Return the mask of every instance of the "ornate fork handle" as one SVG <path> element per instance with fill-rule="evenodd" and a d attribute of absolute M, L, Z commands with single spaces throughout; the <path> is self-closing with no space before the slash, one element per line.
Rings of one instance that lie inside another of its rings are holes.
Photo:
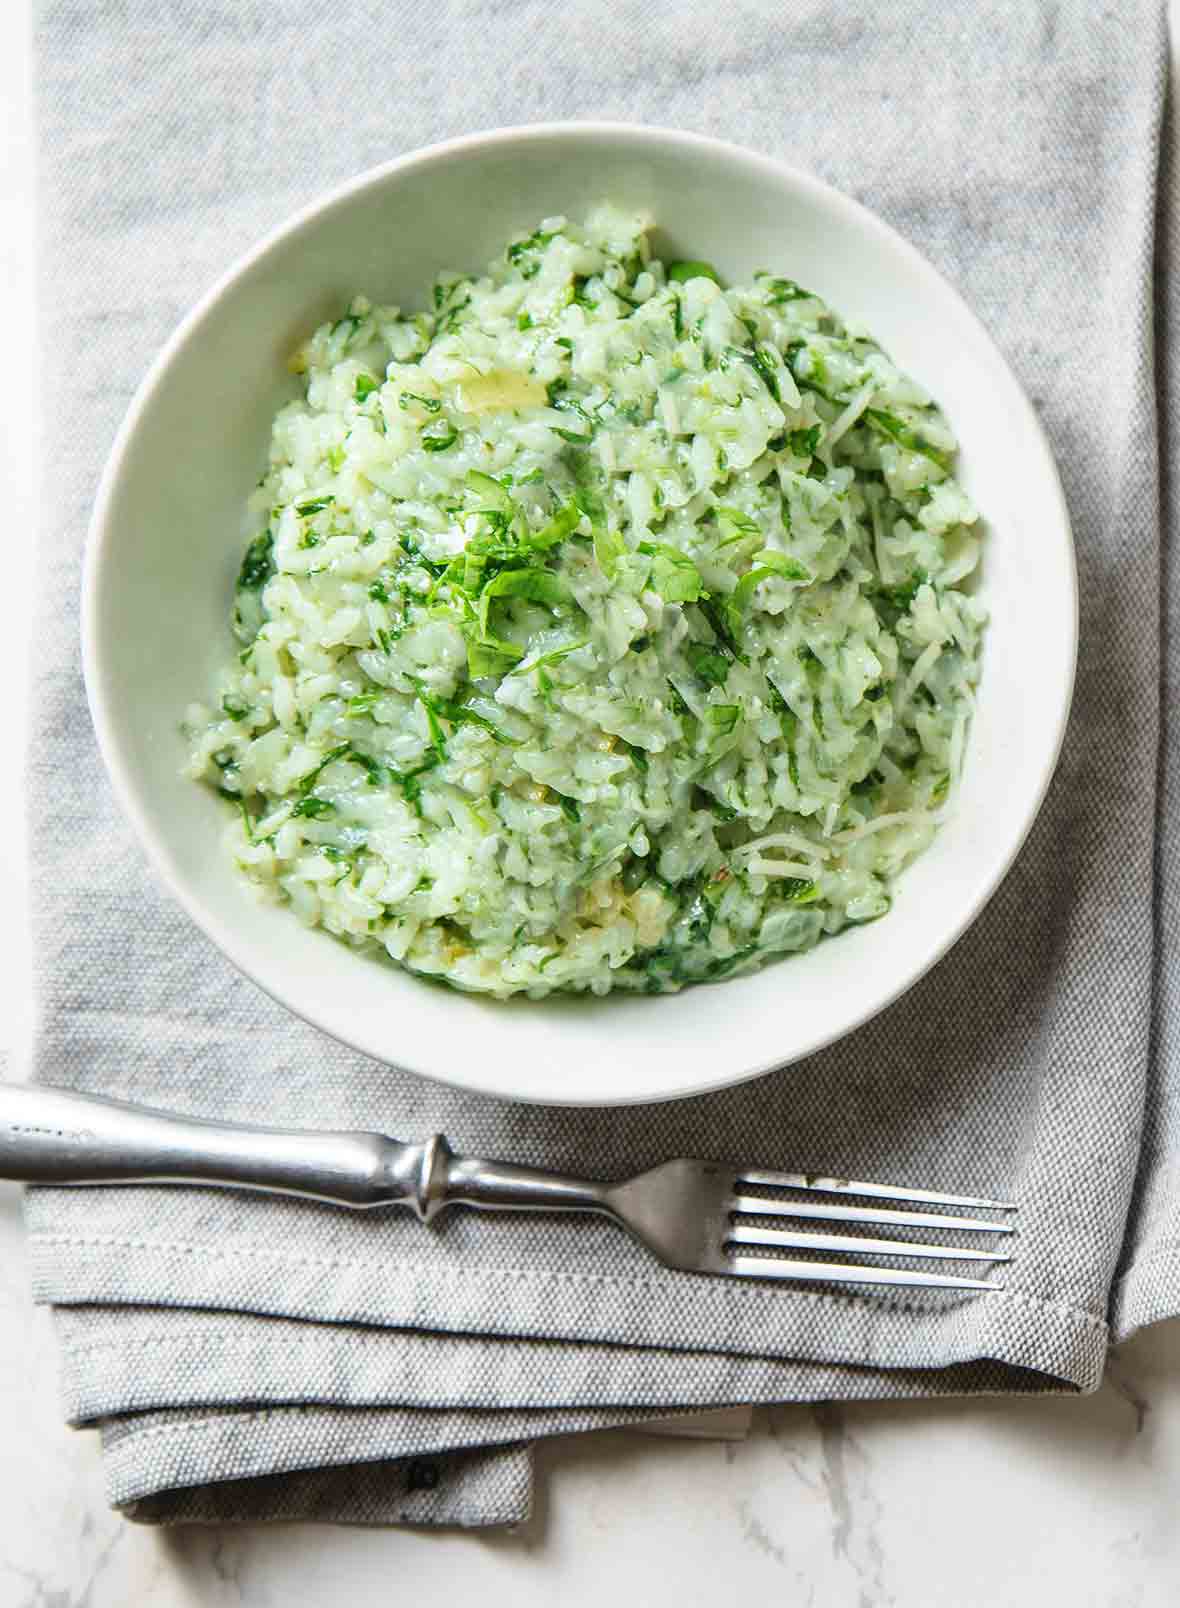
<path fill-rule="evenodd" d="M 587 1180 L 455 1155 L 441 1134 L 420 1143 L 406 1143 L 377 1133 L 305 1131 L 225 1123 L 174 1115 L 101 1097 L 41 1086 L 0 1085 L 0 1177 L 34 1185 L 198 1184 L 294 1195 L 360 1209 L 404 1205 L 425 1222 L 452 1203 L 487 1209 L 593 1211 L 615 1216 L 606 1187 Z"/>

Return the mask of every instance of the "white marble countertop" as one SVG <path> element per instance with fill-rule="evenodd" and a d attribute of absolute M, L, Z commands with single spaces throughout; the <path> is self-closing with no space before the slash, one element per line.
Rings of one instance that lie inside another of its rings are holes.
<path fill-rule="evenodd" d="M 160 1533 L 128 1525 L 106 1508 L 95 1441 L 64 1429 L 57 1409 L 54 1347 L 48 1317 L 29 1303 L 17 1189 L 0 1184 L 0 1608 L 176 1608 L 194 1604 L 298 1607 L 447 1596 L 524 1608 L 537 1604 L 787 1603 L 832 1608 L 997 1608 L 1005 1604 L 1081 1608 L 1170 1608 L 1180 1597 L 1180 1322 L 1160 1326 L 1123 1347 L 1097 1395 L 1078 1400 L 944 1402 L 784 1408 L 758 1416 L 744 1442 L 684 1441 L 618 1434 L 553 1443 L 540 1453 L 540 1511 L 516 1534 L 374 1532 L 314 1527 Z M 19 598 L 33 575 L 35 434 L 27 398 L 36 369 L 32 322 L 32 196 L 28 20 L 23 5 L 0 6 L 0 280 L 8 289 L 5 326 L 9 381 L 0 395 L 0 500 L 6 512 L 6 589 Z M 18 1070 L 31 1017 L 22 841 L 10 817 L 0 844 L 0 1036 Z M 7 798 L 20 797 L 20 743 L 7 742 L 0 780 Z M 28 646 L 25 624 L 5 644 L 9 675 L 20 674 Z"/>

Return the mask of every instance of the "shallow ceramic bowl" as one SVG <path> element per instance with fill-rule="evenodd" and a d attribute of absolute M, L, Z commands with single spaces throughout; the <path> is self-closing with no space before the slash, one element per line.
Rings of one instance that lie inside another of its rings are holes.
<path fill-rule="evenodd" d="M 158 871 L 194 921 L 261 987 L 311 1023 L 369 1055 L 463 1087 L 520 1100 L 590 1105 L 668 1098 L 716 1088 L 797 1059 L 857 1027 L 912 985 L 960 935 L 998 885 L 1031 826 L 1056 761 L 1070 703 L 1076 640 L 1076 578 L 1067 513 L 1049 449 L 1032 409 L 987 334 L 954 291 L 916 251 L 863 208 L 802 172 L 719 142 L 652 128 L 570 123 L 497 131 L 439 145 L 372 171 L 310 206 L 235 265 L 176 331 L 137 394 L 110 455 L 89 532 L 84 600 L 84 658 L 94 722 L 117 793 Z M 764 266 L 811 286 L 846 316 L 861 321 L 940 402 L 962 441 L 961 476 L 987 518 L 988 543 L 981 591 L 991 612 L 983 683 L 954 816 L 903 877 L 890 915 L 750 976 L 669 996 L 490 1002 L 429 985 L 302 925 L 285 909 L 257 903 L 221 850 L 225 805 L 180 775 L 186 752 L 178 724 L 189 701 L 204 695 L 228 650 L 233 583 L 242 553 L 241 509 L 265 462 L 272 414 L 295 390 L 285 361 L 304 336 L 357 292 L 414 307 L 438 269 L 478 270 L 512 235 L 557 212 L 578 216 L 603 197 L 653 216 L 661 253 L 712 260 L 733 283 Z"/>

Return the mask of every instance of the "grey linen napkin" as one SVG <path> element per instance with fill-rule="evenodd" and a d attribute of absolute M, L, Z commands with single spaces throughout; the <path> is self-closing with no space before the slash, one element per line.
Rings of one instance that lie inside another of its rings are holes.
<path fill-rule="evenodd" d="M 288 1518 L 486 1524 L 520 1519 L 529 1507 L 529 1442 L 539 1436 L 740 1401 L 1094 1389 L 1110 1339 L 1180 1309 L 1180 1052 L 1177 739 L 1158 719 L 1176 678 L 1177 590 L 1160 537 L 1170 523 L 1159 446 L 1177 437 L 1176 321 L 1151 304 L 1165 42 L 1158 6 L 901 4 L 877 9 L 747 0 L 725 7 L 521 0 L 164 4 L 43 3 L 38 44 L 46 457 L 32 787 L 39 1020 L 35 1077 L 198 1113 L 420 1135 L 439 1129 L 466 1151 L 615 1177 L 683 1152 L 1011 1195 L 1023 1206 L 1021 1250 L 1001 1297 L 829 1293 L 700 1280 L 665 1271 L 605 1223 L 455 1215 L 431 1233 L 396 1213 L 362 1220 L 324 1207 L 196 1191 L 32 1192 L 28 1212 L 36 1295 L 57 1308 L 67 1415 L 102 1431 L 112 1501 L 146 1521 Z M 602 1112 L 525 1108 L 455 1093 L 353 1055 L 290 1018 L 224 962 L 155 884 L 112 801 L 95 751 L 78 668 L 77 601 L 81 539 L 104 452 L 147 361 L 200 290 L 261 232 L 330 183 L 415 145 L 482 126 L 557 117 L 645 119 L 723 135 L 800 164 L 867 202 L 925 251 L 977 309 L 1018 371 L 1053 438 L 1075 524 L 1082 583 L 1082 646 L 1076 705 L 1058 777 L 1025 852 L 984 915 L 926 980 L 876 1022 L 806 1063 L 706 1099 Z"/>

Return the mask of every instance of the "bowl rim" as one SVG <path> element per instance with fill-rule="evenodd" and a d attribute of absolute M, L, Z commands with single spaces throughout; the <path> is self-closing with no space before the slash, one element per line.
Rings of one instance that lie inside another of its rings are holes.
<path fill-rule="evenodd" d="M 1009 872 L 1037 818 L 1056 769 L 1069 720 L 1076 677 L 1079 617 L 1077 558 L 1068 507 L 1047 432 L 1000 348 L 958 290 L 911 242 L 862 203 L 804 169 L 728 140 L 658 124 L 572 119 L 490 127 L 423 146 L 369 168 L 326 189 L 274 226 L 219 274 L 172 331 L 138 384 L 108 451 L 85 536 L 81 586 L 81 659 L 87 698 L 101 756 L 116 797 L 155 874 L 191 920 L 250 981 L 308 1025 L 373 1060 L 461 1090 L 520 1103 L 586 1108 L 619 1106 L 685 1098 L 735 1086 L 808 1057 L 857 1030 L 910 990 L 951 948 L 980 914 Z M 258 977 L 250 952 L 173 871 L 166 849 L 137 793 L 103 694 L 100 669 L 98 579 L 111 525 L 110 513 L 129 445 L 173 361 L 228 291 L 266 256 L 368 189 L 379 188 L 396 176 L 477 151 L 584 136 L 706 152 L 792 186 L 886 246 L 909 267 L 936 278 L 955 313 L 992 350 L 1019 400 L 1021 428 L 1032 437 L 1044 460 L 1050 494 L 1065 537 L 1069 668 L 1063 681 L 1052 742 L 1046 746 L 1021 827 L 989 878 L 903 980 L 867 1000 L 830 1030 L 818 1031 L 784 1055 L 772 1055 L 738 1072 L 701 1076 L 675 1087 L 571 1096 L 561 1089 L 522 1091 L 496 1078 L 469 1077 L 461 1064 L 444 1072 L 399 1058 L 395 1063 L 363 1033 L 324 1026 L 290 989 Z"/>

